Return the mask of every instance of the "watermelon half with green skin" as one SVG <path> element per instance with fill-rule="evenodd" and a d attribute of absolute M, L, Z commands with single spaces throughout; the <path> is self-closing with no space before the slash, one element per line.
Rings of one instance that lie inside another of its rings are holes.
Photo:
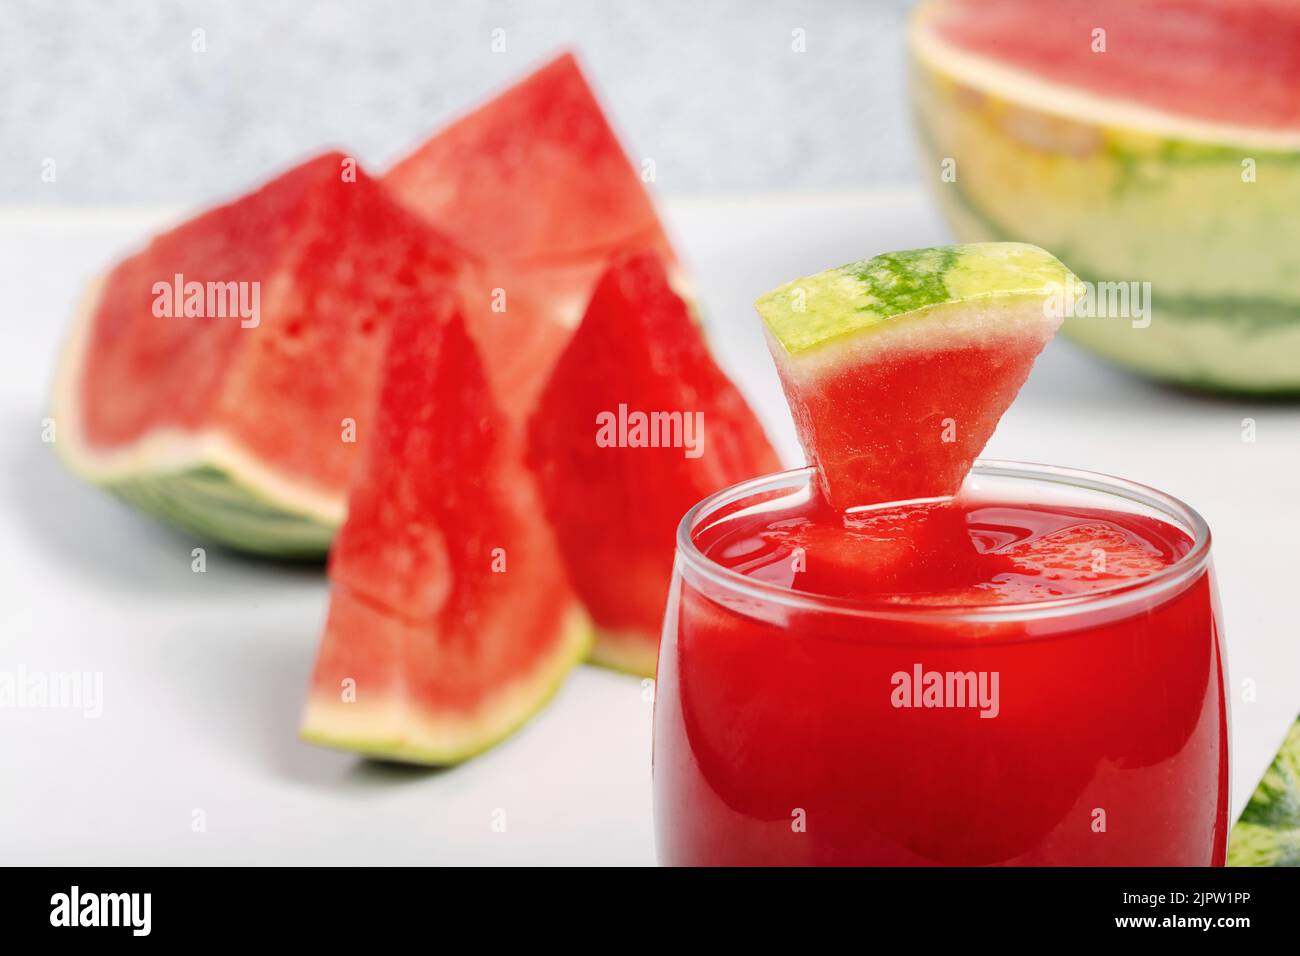
<path fill-rule="evenodd" d="M 574 587 L 598 628 L 593 661 L 634 674 L 653 676 L 675 549 L 675 531 L 684 513 L 705 496 L 738 481 L 779 469 L 779 460 L 744 398 L 715 362 L 686 304 L 671 288 L 663 265 L 651 254 L 616 260 L 600 280 L 581 324 L 558 361 L 529 423 L 528 461 L 538 477 L 542 497 Z"/>
<path fill-rule="evenodd" d="M 674 286 L 685 291 L 686 281 L 642 179 L 628 159 L 573 55 L 566 52 L 434 135 L 385 174 L 384 184 L 414 211 L 477 253 L 484 265 L 465 274 L 462 290 L 470 331 L 491 360 L 487 368 L 506 412 L 523 420 L 585 308 L 597 281 L 612 256 L 635 252 L 652 252 L 667 263 Z"/>
<path fill-rule="evenodd" d="M 402 311 L 429 312 L 468 257 L 398 203 L 342 153 L 328 153 L 301 164 L 239 200 L 208 211 L 157 237 L 93 284 L 86 294 L 64 353 L 53 397 L 57 452 L 73 471 L 140 508 L 191 532 L 237 549 L 277 556 L 322 557 L 344 515 L 348 481 L 367 433 L 389 321 Z"/>
<path fill-rule="evenodd" d="M 1038 247 L 1015 243 L 988 243 L 893 252 L 796 280 L 760 297 L 756 302 L 802 445 L 829 505 L 841 511 L 860 505 L 953 495 L 1031 371 L 1032 363 L 1059 326 L 1074 277 L 1059 261 Z"/>
<path fill-rule="evenodd" d="M 348 516 L 330 553 L 331 602 L 301 730 L 307 740 L 387 759 L 424 764 L 454 764 L 486 749 L 519 727 L 546 702 L 591 647 L 590 623 L 571 591 L 518 444 L 519 434 L 493 400 L 483 367 L 450 294 L 433 313 L 401 315 L 393 325 L 373 429 L 348 502 Z"/>
<path fill-rule="evenodd" d="M 985 0 L 928 0 L 914 14 L 911 33 L 912 98 L 926 172 L 950 225 L 961 241 L 1014 240 L 1036 243 L 1056 253 L 1089 282 L 1151 282 L 1148 316 L 1066 318 L 1063 333 L 1102 356 L 1160 379 L 1212 389 L 1257 392 L 1300 391 L 1300 216 L 1300 5 L 1290 0 Z"/>
<path fill-rule="evenodd" d="M 1300 867 L 1300 718 L 1290 729 L 1277 755 L 1264 775 L 1242 815 L 1231 831 L 1227 861 L 1228 866 L 1261 866 Z"/>

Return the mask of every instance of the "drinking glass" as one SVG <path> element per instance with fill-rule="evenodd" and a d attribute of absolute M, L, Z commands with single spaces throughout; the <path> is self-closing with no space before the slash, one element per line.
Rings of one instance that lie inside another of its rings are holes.
<path fill-rule="evenodd" d="M 760 509 L 807 501 L 816 484 L 811 468 L 746 481 L 708 497 L 686 514 L 681 524 L 659 658 L 654 719 L 653 786 L 657 857 L 668 865 L 1223 865 L 1228 831 L 1228 716 L 1221 632 L 1206 523 L 1194 510 L 1168 495 L 1124 480 L 1056 467 L 982 460 L 975 465 L 966 488 L 1000 501 L 1096 508 L 1157 518 L 1184 531 L 1193 542 L 1187 554 L 1162 570 L 1096 592 L 1023 604 L 951 607 L 816 596 L 742 575 L 708 558 L 696 545 L 701 531 Z M 948 673 L 997 676 L 997 709 L 991 720 L 971 708 L 906 708 L 891 702 L 895 674 Z"/>

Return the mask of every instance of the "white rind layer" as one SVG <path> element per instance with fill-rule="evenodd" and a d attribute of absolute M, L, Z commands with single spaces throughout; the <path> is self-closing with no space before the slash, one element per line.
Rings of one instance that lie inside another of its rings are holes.
<path fill-rule="evenodd" d="M 972 88 L 1055 115 L 1105 128 L 1121 128 L 1151 136 L 1204 144 L 1255 147 L 1283 151 L 1300 151 L 1300 130 L 1283 130 L 1228 124 L 1170 113 L 1156 108 L 1093 93 L 1050 81 L 1027 71 L 963 49 L 944 40 L 928 23 L 936 4 L 933 0 L 914 14 L 910 29 L 910 41 L 915 55 L 929 70 L 955 78 Z"/>

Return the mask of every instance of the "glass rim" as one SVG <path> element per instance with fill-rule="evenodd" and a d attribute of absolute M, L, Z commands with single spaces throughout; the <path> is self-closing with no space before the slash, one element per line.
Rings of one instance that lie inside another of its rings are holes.
<path fill-rule="evenodd" d="M 1200 575 L 1208 562 L 1212 538 L 1207 522 L 1197 511 L 1179 499 L 1147 485 L 1101 473 L 1067 467 L 993 459 L 977 459 L 970 475 L 1031 480 L 1041 484 L 1064 485 L 1117 497 L 1153 509 L 1191 533 L 1194 542 L 1187 553 L 1160 571 L 1082 594 L 1011 604 L 968 604 L 938 605 L 820 595 L 749 577 L 712 560 L 696 547 L 692 534 L 698 522 L 720 508 L 794 480 L 815 481 L 814 470 L 811 466 L 766 474 L 730 486 L 707 496 L 690 508 L 677 525 L 676 556 L 690 570 L 732 594 L 798 610 L 875 619 L 982 622 L 987 623 L 1036 620 L 1104 609 L 1160 594 L 1171 594 Z"/>

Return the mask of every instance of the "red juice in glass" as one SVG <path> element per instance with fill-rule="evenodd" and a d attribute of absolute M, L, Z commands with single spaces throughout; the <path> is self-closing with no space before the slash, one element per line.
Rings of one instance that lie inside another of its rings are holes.
<path fill-rule="evenodd" d="M 659 659 L 655 713 L 654 793 L 658 858 L 666 865 L 1223 865 L 1228 828 L 1227 704 L 1207 528 L 1194 511 L 1153 489 L 1083 472 L 990 462 L 977 465 L 958 498 L 875 506 L 838 514 L 821 504 L 808 469 L 757 479 L 707 498 L 683 520 Z"/>

